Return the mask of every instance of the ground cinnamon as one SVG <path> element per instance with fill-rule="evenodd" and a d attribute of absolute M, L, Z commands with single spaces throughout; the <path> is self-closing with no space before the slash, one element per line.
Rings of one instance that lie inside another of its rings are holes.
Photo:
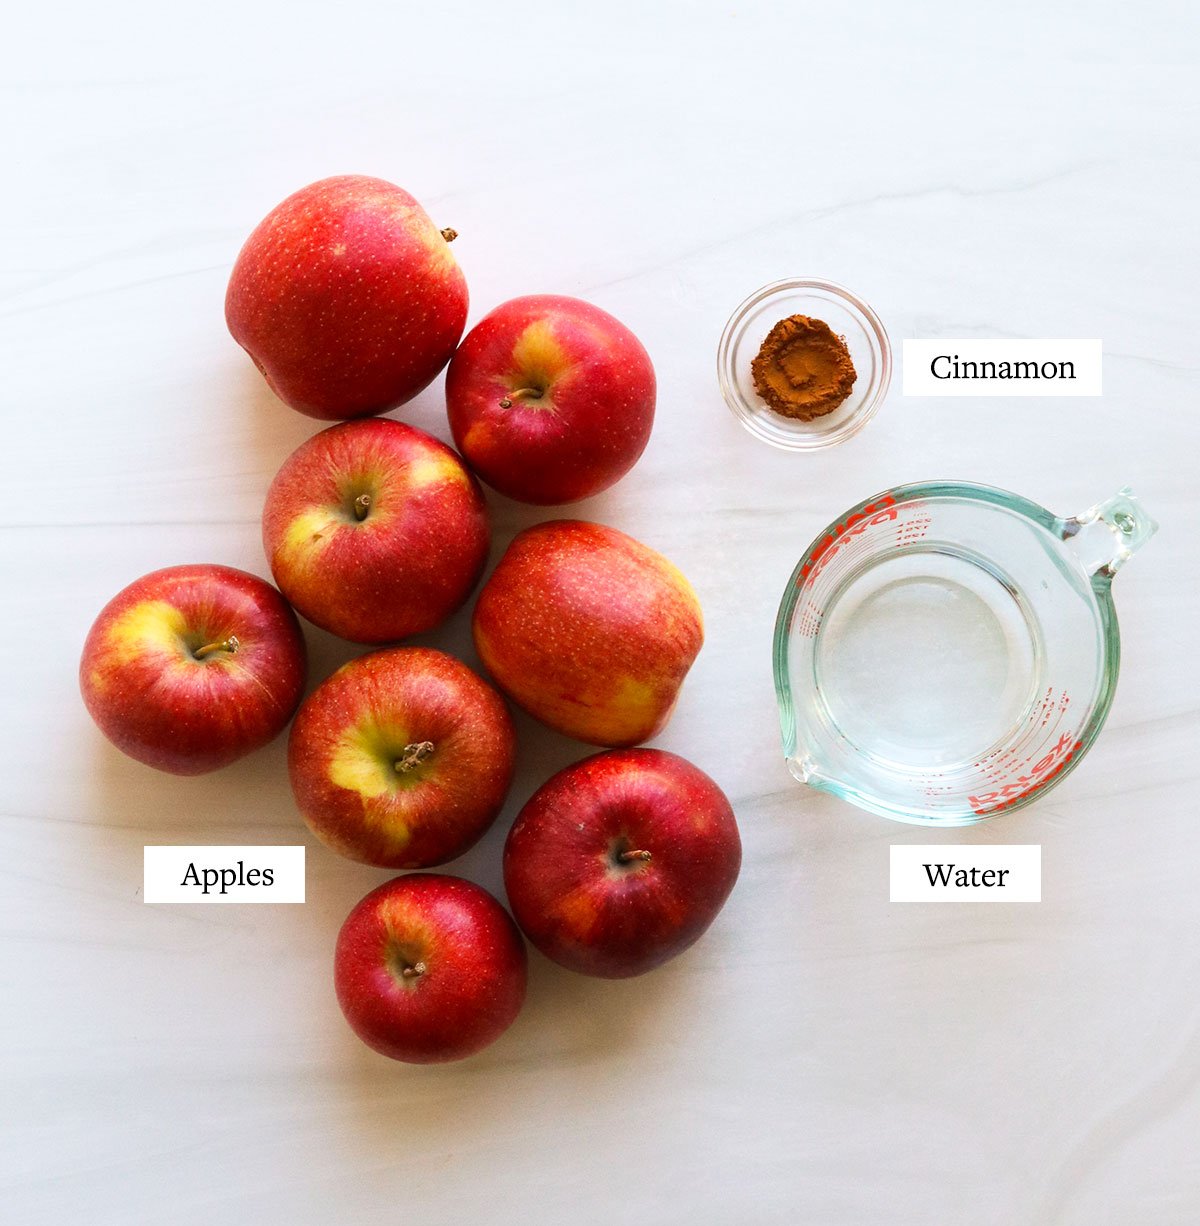
<path fill-rule="evenodd" d="M 794 315 L 778 322 L 767 335 L 751 365 L 754 388 L 771 409 L 785 417 L 809 422 L 835 410 L 850 394 L 857 376 L 847 345 L 824 321 L 803 315 Z"/>

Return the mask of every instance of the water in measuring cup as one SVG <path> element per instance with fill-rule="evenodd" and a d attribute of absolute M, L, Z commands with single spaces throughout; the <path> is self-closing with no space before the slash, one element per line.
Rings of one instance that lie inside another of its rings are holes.
<path fill-rule="evenodd" d="M 984 559 L 956 547 L 932 546 L 927 549 L 911 548 L 871 561 L 849 576 L 829 598 L 813 650 L 816 691 L 825 719 L 859 750 L 904 772 L 963 766 L 979 759 L 1019 724 L 1042 689 L 1039 623 L 1013 584 Z"/>

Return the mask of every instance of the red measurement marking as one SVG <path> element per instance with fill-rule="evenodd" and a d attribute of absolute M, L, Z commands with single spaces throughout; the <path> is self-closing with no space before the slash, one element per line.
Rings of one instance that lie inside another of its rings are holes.
<path fill-rule="evenodd" d="M 932 522 L 932 518 L 928 513 L 916 515 L 898 523 L 894 547 L 901 548 L 925 537 Z"/>
<path fill-rule="evenodd" d="M 802 609 L 797 624 L 798 633 L 802 636 L 811 638 L 815 636 L 823 620 L 824 610 L 810 601 Z"/>
<path fill-rule="evenodd" d="M 1053 687 L 1048 687 L 1038 707 L 1030 716 L 1026 725 L 1026 732 L 1014 743 L 973 764 L 985 782 L 996 785 L 1016 771 L 1027 770 L 1030 763 L 1039 758 L 1045 747 L 1053 742 L 1063 721 L 1063 715 L 1071 699 L 1065 693 L 1057 698 Z"/>
<path fill-rule="evenodd" d="M 969 797 L 968 802 L 975 813 L 981 816 L 997 813 L 1018 803 L 1063 771 L 1083 745 L 1082 741 L 1073 741 L 1073 732 L 1063 732 L 1052 749 L 1015 779 L 1000 788 Z"/>

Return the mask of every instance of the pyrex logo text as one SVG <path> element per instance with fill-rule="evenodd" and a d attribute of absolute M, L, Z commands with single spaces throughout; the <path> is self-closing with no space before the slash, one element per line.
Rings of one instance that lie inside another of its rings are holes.
<path fill-rule="evenodd" d="M 1010 783 L 997 790 L 969 796 L 968 801 L 973 811 L 980 816 L 996 813 L 1014 805 L 1063 771 L 1068 764 L 1082 747 L 1082 741 L 1072 741 L 1074 732 L 1062 733 L 1055 747 Z"/>
<path fill-rule="evenodd" d="M 813 546 L 801 569 L 797 584 L 801 585 L 821 570 L 833 557 L 846 539 L 860 535 L 870 526 L 896 520 L 898 515 L 895 496 L 886 494 L 837 524 Z"/>

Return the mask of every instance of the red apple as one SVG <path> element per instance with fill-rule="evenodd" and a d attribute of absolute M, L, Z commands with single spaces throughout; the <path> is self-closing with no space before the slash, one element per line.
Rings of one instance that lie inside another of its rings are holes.
<path fill-rule="evenodd" d="M 514 770 L 515 732 L 503 699 L 465 665 L 441 651 L 413 647 L 378 651 L 349 662 L 327 679 L 304 701 L 293 725 L 289 745 L 289 771 L 297 805 L 309 826 L 329 847 L 353 859 L 390 868 L 417 868 L 442 863 L 463 853 L 484 833 L 503 805 Z"/>
<path fill-rule="evenodd" d="M 631 331 L 608 313 L 579 299 L 552 295 L 532 295 L 511 300 L 493 310 L 467 335 L 451 362 L 445 383 L 449 418 L 455 442 L 474 471 L 493 488 L 510 497 L 534 504 L 561 504 L 589 497 L 611 486 L 633 466 L 646 447 L 654 420 L 656 381 L 649 355 Z"/>
<path fill-rule="evenodd" d="M 529 713 L 555 729 L 583 741 L 606 746 L 633 745 L 654 736 L 668 721 L 685 676 L 704 642 L 702 616 L 695 592 L 681 573 L 663 556 L 616 529 L 581 521 L 560 520 L 543 523 L 521 532 L 513 541 L 479 596 L 473 615 L 473 634 L 479 655 L 500 688 Z"/>
<path fill-rule="evenodd" d="M 300 701 L 306 670 L 305 644 L 296 617 L 275 588 L 251 574 L 221 565 L 185 565 L 151 572 L 125 588 L 103 608 L 86 638 L 80 666 L 80 685 L 87 709 L 105 736 L 127 755 L 156 768 L 180 775 L 199 774 L 222 767 L 272 740 L 286 725 Z"/>
<path fill-rule="evenodd" d="M 335 951 L 336 996 L 348 1023 L 362 1041 L 384 1056 L 413 1063 L 445 1062 L 471 1056 L 497 1039 L 513 1023 L 525 1000 L 528 960 L 522 938 L 508 914 L 488 892 L 466 880 L 439 874 L 414 874 L 393 879 L 372 891 L 355 906 L 341 928 Z"/>
<path fill-rule="evenodd" d="M 563 966 L 582 973 L 611 978 L 631 977 L 655 968 L 692 945 L 710 926 L 735 884 L 741 863 L 741 844 L 735 817 L 725 794 L 707 775 L 677 755 L 658 750 L 637 749 L 600 753 L 571 766 L 551 778 L 524 806 L 509 834 L 504 853 L 505 887 L 518 924 L 538 950 Z"/>
<path fill-rule="evenodd" d="M 394 641 L 429 629 L 443 621 L 463 603 L 481 575 L 490 546 L 487 512 L 481 489 L 453 451 L 427 433 L 386 418 L 342 424 L 320 432 L 299 447 L 284 463 L 268 490 L 263 519 L 264 547 L 277 584 L 298 611 L 315 624 L 351 641 L 376 644 Z"/>
<path fill-rule="evenodd" d="M 438 229 L 411 194 L 383 180 L 365 176 L 338 176 L 318 181 L 288 197 L 260 223 L 241 250 L 229 281 L 225 309 L 229 331 L 252 359 L 276 394 L 294 409 L 318 419 L 341 420 L 378 413 L 406 402 L 427 385 L 449 360 L 464 329 L 468 305 L 466 281 L 448 245 L 456 232 Z"/>

